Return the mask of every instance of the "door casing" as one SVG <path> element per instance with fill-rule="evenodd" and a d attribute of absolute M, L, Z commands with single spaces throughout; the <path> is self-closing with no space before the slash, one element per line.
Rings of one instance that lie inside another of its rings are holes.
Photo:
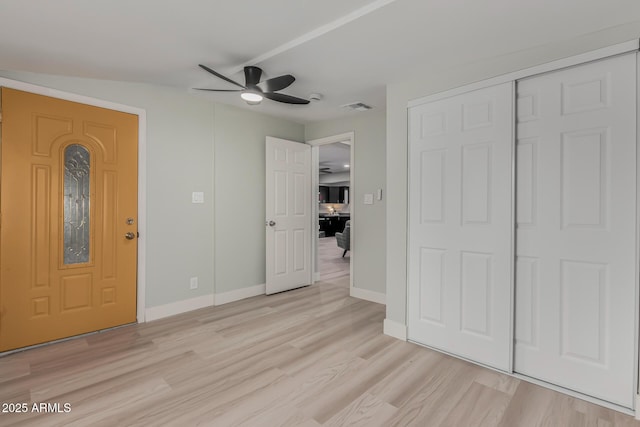
<path fill-rule="evenodd" d="M 136 107 L 129 106 L 82 95 L 75 94 L 32 84 L 0 77 L 0 87 L 5 87 L 84 104 L 124 112 L 138 116 L 138 230 L 140 237 L 138 241 L 137 268 L 137 308 L 136 318 L 138 323 L 143 323 L 145 319 L 145 300 L 146 282 L 145 278 L 146 264 L 146 243 L 145 239 L 146 233 L 146 110 Z"/>

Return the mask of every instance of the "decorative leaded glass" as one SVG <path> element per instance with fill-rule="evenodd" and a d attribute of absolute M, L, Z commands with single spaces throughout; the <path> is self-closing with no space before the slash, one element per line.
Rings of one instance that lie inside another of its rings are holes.
<path fill-rule="evenodd" d="M 90 155 L 88 150 L 83 146 L 75 144 L 67 147 L 64 152 L 64 264 L 74 264 L 85 263 L 89 261 L 90 234 Z"/>

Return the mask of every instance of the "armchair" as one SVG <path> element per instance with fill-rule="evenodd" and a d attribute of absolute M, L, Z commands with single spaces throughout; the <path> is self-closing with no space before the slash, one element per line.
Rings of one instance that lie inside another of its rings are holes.
<path fill-rule="evenodd" d="M 344 251 L 342 256 L 343 258 L 350 249 L 350 220 L 345 222 L 345 227 L 342 233 L 335 233 L 336 238 L 337 246 L 345 250 Z"/>

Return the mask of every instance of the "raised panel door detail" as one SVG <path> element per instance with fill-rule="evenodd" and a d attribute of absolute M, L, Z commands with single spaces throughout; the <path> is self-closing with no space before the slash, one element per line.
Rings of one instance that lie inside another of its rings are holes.
<path fill-rule="evenodd" d="M 462 148 L 462 216 L 463 224 L 483 225 L 491 223 L 491 211 L 492 147 L 488 145 L 477 146 L 466 146 Z"/>
<path fill-rule="evenodd" d="M 516 262 L 516 282 L 518 286 L 516 294 L 515 317 L 516 315 L 515 338 L 518 345 L 526 345 L 533 348 L 538 346 L 539 316 L 539 310 L 538 306 L 539 302 L 539 286 L 538 281 L 539 275 L 538 268 L 539 262 L 538 258 L 518 256 Z"/>
<path fill-rule="evenodd" d="M 38 114 L 34 114 L 32 119 L 34 123 L 32 125 L 34 130 L 32 133 L 32 154 L 35 156 L 49 156 L 51 153 L 51 141 L 72 133 L 73 129 L 73 119 L 66 117 L 59 117 L 51 115 Z"/>
<path fill-rule="evenodd" d="M 607 108 L 610 106 L 610 74 L 608 73 L 602 77 L 576 82 L 568 81 L 562 82 L 562 114 L 573 114 Z"/>
<path fill-rule="evenodd" d="M 51 249 L 50 231 L 51 217 L 50 190 L 51 188 L 51 167 L 44 165 L 34 165 L 32 171 L 32 182 L 34 187 L 32 191 L 32 213 L 31 217 L 32 223 L 32 278 L 33 279 L 32 288 L 49 287 L 51 278 L 50 276 L 51 262 L 49 253 Z"/>
<path fill-rule="evenodd" d="M 426 139 L 426 138 L 444 134 L 447 130 L 446 123 L 446 113 L 442 112 L 436 112 L 438 113 L 424 114 L 420 115 L 420 131 L 421 139 Z"/>
<path fill-rule="evenodd" d="M 293 255 L 294 259 L 293 264 L 293 271 L 297 272 L 305 270 L 306 266 L 305 258 L 305 253 L 307 252 L 306 245 L 306 235 L 304 229 L 294 229 L 292 235 L 293 233 Z"/>
<path fill-rule="evenodd" d="M 607 300 L 608 289 L 607 268 L 606 264 L 561 260 L 561 332 L 561 351 L 563 356 L 603 365 L 606 364 L 605 355 L 605 344 L 607 340 Z"/>
<path fill-rule="evenodd" d="M 305 166 L 307 166 L 307 157 L 305 152 L 301 151 L 295 151 L 294 154 L 294 163 L 298 165 Z"/>
<path fill-rule="evenodd" d="M 113 164 L 117 162 L 118 156 L 116 138 L 117 140 L 117 133 L 115 127 L 99 123 L 85 122 L 84 125 L 84 134 L 95 142 L 101 147 L 103 154 L 105 164 Z"/>
<path fill-rule="evenodd" d="M 479 103 L 462 104 L 462 131 L 468 131 L 485 127 L 489 127 L 493 125 L 493 102 L 483 102 Z"/>
<path fill-rule="evenodd" d="M 287 183 L 287 171 L 274 171 L 274 190 L 275 210 L 274 212 L 276 216 L 286 216 L 288 212 L 287 205 L 288 200 Z"/>
<path fill-rule="evenodd" d="M 477 334 L 490 338 L 492 321 L 491 317 L 492 269 L 492 259 L 491 254 L 465 252 L 461 252 L 461 330 L 465 332 Z"/>
<path fill-rule="evenodd" d="M 517 102 L 517 119 L 519 123 L 533 121 L 539 119 L 539 97 L 538 93 L 534 92 L 535 93 L 518 93 Z"/>
<path fill-rule="evenodd" d="M 102 306 L 116 303 L 116 289 L 113 287 L 102 288 L 101 304 L 104 305 Z"/>
<path fill-rule="evenodd" d="M 536 225 L 537 207 L 538 151 L 538 142 L 537 138 L 520 139 L 517 144 L 516 163 L 517 188 L 516 193 L 516 203 L 517 227 L 532 227 Z"/>
<path fill-rule="evenodd" d="M 288 232 L 285 230 L 276 230 L 274 238 L 275 247 L 274 249 L 276 254 L 275 261 L 276 262 L 275 267 L 274 273 L 277 275 L 283 275 L 287 273 L 287 257 L 288 253 L 287 249 L 288 245 Z"/>
<path fill-rule="evenodd" d="M 91 274 L 80 274 L 76 275 L 68 275 L 61 279 L 61 311 L 64 312 L 80 309 L 90 308 L 92 304 L 92 279 Z"/>
<path fill-rule="evenodd" d="M 104 280 L 115 279 L 117 276 L 117 242 L 118 238 L 117 233 L 117 190 L 118 188 L 117 175 L 114 171 L 106 171 L 103 175 L 103 200 L 102 207 L 103 211 L 102 220 L 103 237 L 102 252 L 102 277 Z"/>
<path fill-rule="evenodd" d="M 444 260 L 446 253 L 444 249 L 425 248 L 421 248 L 420 255 L 420 317 L 421 319 L 441 324 L 443 323 L 442 315 L 444 270 Z"/>
<path fill-rule="evenodd" d="M 276 164 L 279 163 L 285 163 L 285 165 L 288 161 L 288 150 L 285 148 L 276 148 L 274 152 L 274 157 Z"/>
<path fill-rule="evenodd" d="M 607 196 L 607 178 L 608 170 L 606 157 L 607 129 L 598 129 L 579 132 L 564 133 L 562 137 L 562 201 L 561 205 L 564 228 L 589 227 L 602 228 L 606 226 Z"/>
<path fill-rule="evenodd" d="M 432 151 L 426 151 L 421 153 L 421 204 L 421 223 L 443 223 L 445 216 L 445 186 L 446 150 L 436 150 Z"/>
<path fill-rule="evenodd" d="M 50 301 L 49 297 L 38 297 L 32 299 L 32 305 L 31 318 L 36 318 L 45 317 L 50 315 Z"/>
<path fill-rule="evenodd" d="M 306 207 L 308 206 L 309 202 L 307 198 L 306 178 L 304 173 L 293 173 L 294 203 L 293 214 L 297 216 L 305 216 L 307 211 Z"/>

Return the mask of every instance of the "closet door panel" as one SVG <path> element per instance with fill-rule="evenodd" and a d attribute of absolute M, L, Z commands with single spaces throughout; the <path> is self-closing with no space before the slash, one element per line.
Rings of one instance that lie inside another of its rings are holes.
<path fill-rule="evenodd" d="M 634 375 L 636 239 L 636 63 L 634 54 L 600 61 L 523 80 L 518 82 L 517 169 L 517 206 L 515 371 L 533 377 L 630 408 L 633 403 Z"/>
<path fill-rule="evenodd" d="M 476 91 L 412 108 L 410 112 L 410 159 L 409 338 L 420 343 L 507 371 L 511 369 L 511 318 L 513 229 L 512 206 L 512 173 L 513 85 L 509 83 Z"/>

